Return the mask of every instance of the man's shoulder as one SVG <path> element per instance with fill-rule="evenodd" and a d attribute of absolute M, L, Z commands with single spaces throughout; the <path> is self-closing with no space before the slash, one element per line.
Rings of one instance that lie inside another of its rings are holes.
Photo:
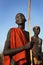
<path fill-rule="evenodd" d="M 10 28 L 9 31 L 16 29 L 14 28 Z"/>
<path fill-rule="evenodd" d="M 18 29 L 16 28 L 12 27 L 14 28 L 10 28 L 8 32 L 12 31 L 13 30 Z"/>
<path fill-rule="evenodd" d="M 27 39 L 29 40 L 30 36 L 29 37 L 29 32 L 28 31 L 24 31 L 24 33 Z"/>
<path fill-rule="evenodd" d="M 8 36 L 11 32 L 12 31 L 16 28 L 10 28 L 8 31 Z"/>
<path fill-rule="evenodd" d="M 28 34 L 29 34 L 29 32 L 25 30 L 24 32 Z"/>
<path fill-rule="evenodd" d="M 26 36 L 30 37 L 28 36 L 30 35 L 28 31 L 24 31 L 25 35 L 26 33 Z"/>

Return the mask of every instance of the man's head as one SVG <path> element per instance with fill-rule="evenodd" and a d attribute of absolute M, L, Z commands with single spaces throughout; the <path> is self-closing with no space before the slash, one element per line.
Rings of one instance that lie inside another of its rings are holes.
<path fill-rule="evenodd" d="M 20 13 L 17 14 L 15 20 L 16 18 L 16 24 L 18 24 L 18 28 L 19 28 L 23 30 L 24 30 L 25 26 L 26 19 L 25 18 L 24 14 Z"/>
<path fill-rule="evenodd" d="M 16 16 L 16 23 L 19 25 L 24 24 L 26 21 L 24 14 L 20 13 L 19 12 Z"/>
<path fill-rule="evenodd" d="M 36 35 L 38 35 L 40 32 L 40 27 L 39 26 L 35 26 L 34 28 L 33 26 L 33 30 Z"/>

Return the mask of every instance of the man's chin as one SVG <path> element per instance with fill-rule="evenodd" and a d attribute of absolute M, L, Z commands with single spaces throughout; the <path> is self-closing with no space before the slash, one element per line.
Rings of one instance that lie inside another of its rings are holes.
<path fill-rule="evenodd" d="M 16 24 L 21 25 L 25 24 L 22 22 L 16 22 Z"/>

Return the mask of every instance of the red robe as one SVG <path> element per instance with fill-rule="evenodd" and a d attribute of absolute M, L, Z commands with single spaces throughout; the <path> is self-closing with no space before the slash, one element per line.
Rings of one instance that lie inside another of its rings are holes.
<path fill-rule="evenodd" d="M 22 30 L 18 28 L 13 28 L 11 29 L 10 38 L 10 48 L 12 49 L 21 47 L 27 43 L 28 41 L 25 36 Z M 19 65 L 23 65 L 22 64 L 27 62 L 26 59 L 26 54 L 25 50 L 21 52 L 20 52 L 13 56 L 12 57 L 16 62 L 19 61 Z M 10 57 L 8 56 L 4 56 L 4 60 L 2 65 L 10 65 Z M 25 60 L 22 60 L 23 59 Z"/>

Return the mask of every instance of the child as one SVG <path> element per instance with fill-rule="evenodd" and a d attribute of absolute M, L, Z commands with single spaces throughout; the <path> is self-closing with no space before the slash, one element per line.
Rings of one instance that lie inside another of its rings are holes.
<path fill-rule="evenodd" d="M 31 39 L 32 49 L 33 56 L 34 60 L 33 58 L 34 62 L 35 65 L 40 65 L 40 62 L 37 61 L 40 59 L 40 55 L 42 48 L 42 39 L 38 37 L 40 36 L 38 36 L 40 32 L 40 27 L 39 26 L 35 26 L 34 28 L 33 26 L 33 30 L 34 34 Z"/>

